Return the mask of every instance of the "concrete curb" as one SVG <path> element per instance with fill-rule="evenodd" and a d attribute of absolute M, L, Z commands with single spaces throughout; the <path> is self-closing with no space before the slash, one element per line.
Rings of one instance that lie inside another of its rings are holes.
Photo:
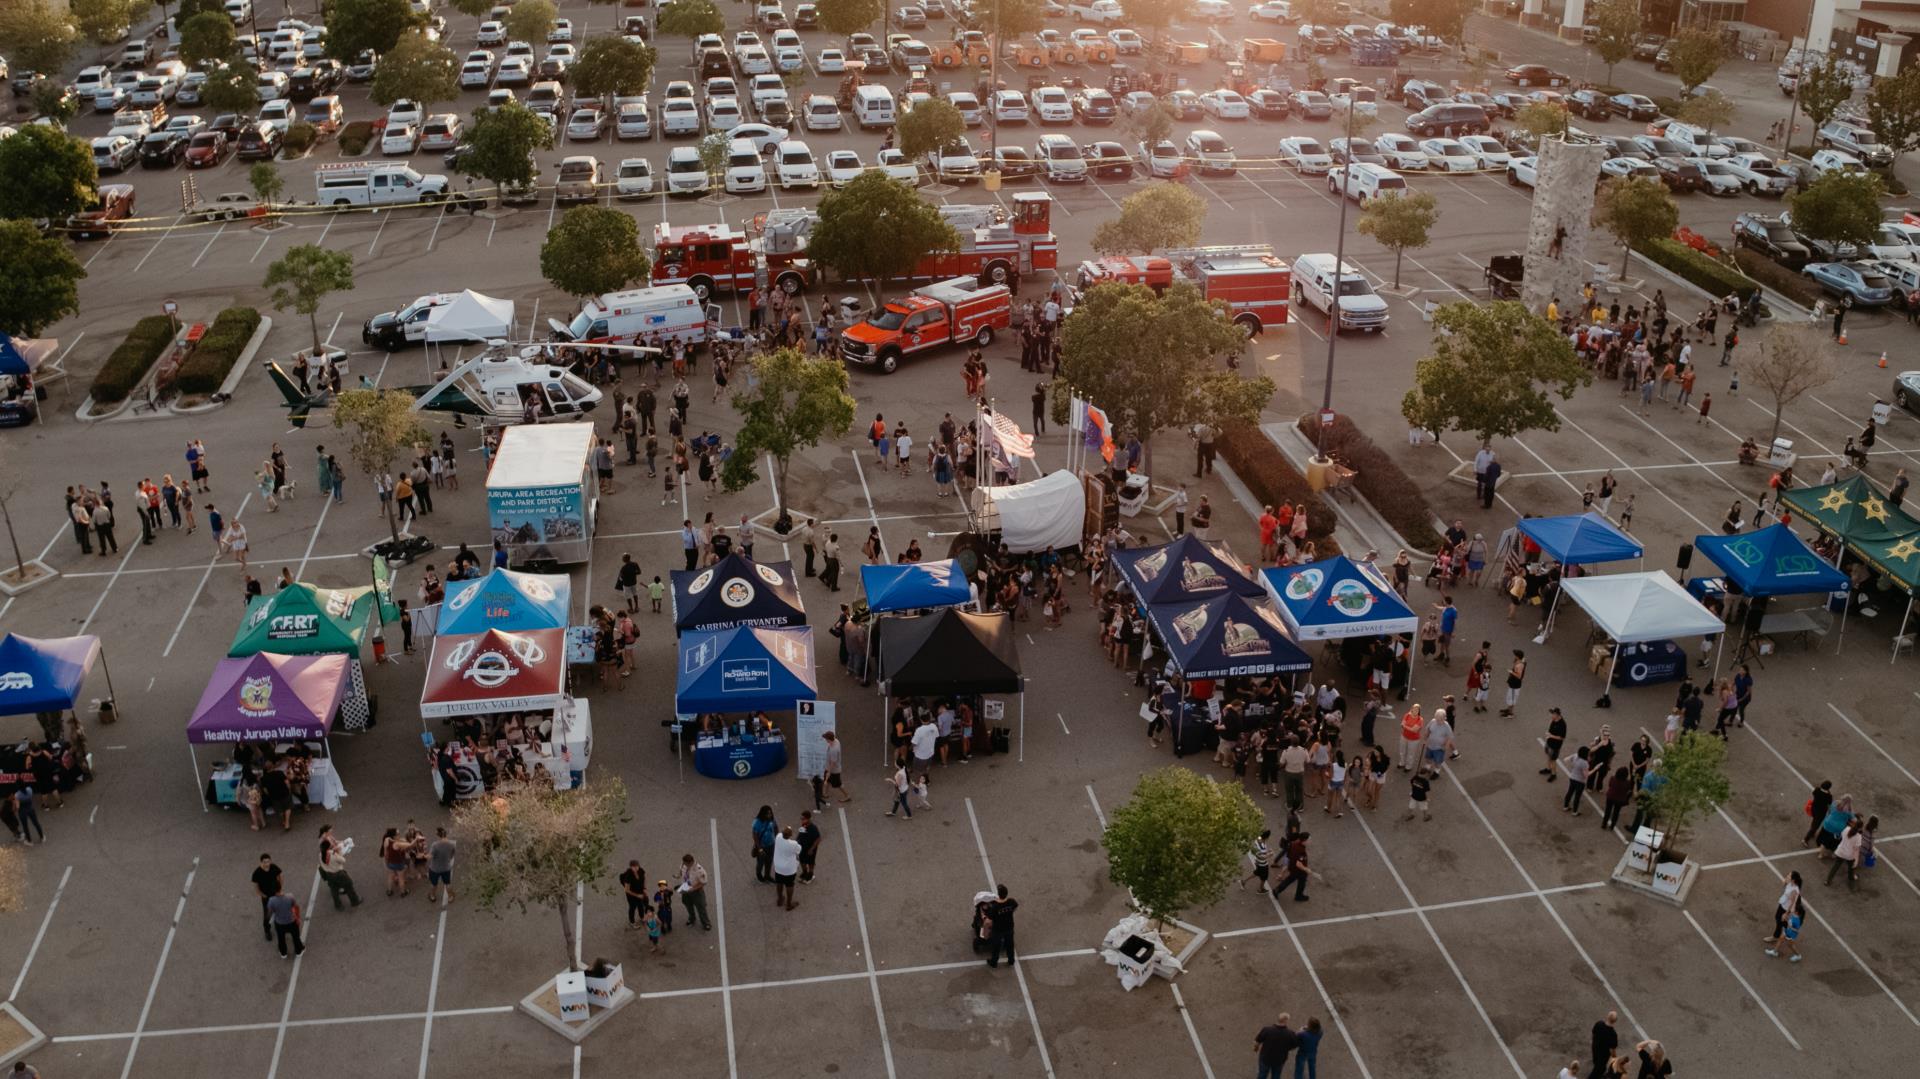
<path fill-rule="evenodd" d="M 1320 501 L 1334 510 L 1337 517 L 1362 542 L 1353 546 L 1353 551 L 1397 549 L 1405 549 L 1412 555 L 1430 560 L 1436 557 L 1434 553 L 1406 539 L 1375 510 L 1363 495 L 1356 491 L 1354 500 L 1344 506 L 1339 500 L 1321 495 Z M 1315 451 L 1293 423 L 1267 423 L 1261 425 L 1261 432 L 1304 474 L 1307 460 Z"/>
<path fill-rule="evenodd" d="M 273 326 L 273 319 L 263 315 L 252 336 L 235 361 L 216 393 L 219 400 L 210 400 L 200 405 L 188 406 L 169 405 L 168 410 L 175 415 L 197 415 L 212 411 L 224 406 L 229 400 Z"/>

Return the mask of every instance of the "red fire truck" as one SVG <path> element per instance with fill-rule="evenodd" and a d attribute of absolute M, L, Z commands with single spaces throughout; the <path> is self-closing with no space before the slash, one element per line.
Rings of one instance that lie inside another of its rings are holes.
<path fill-rule="evenodd" d="M 991 343 L 996 329 L 1006 329 L 1011 326 L 1012 298 L 1009 288 L 999 284 L 982 285 L 970 274 L 924 286 L 905 297 L 887 302 L 879 311 L 841 333 L 841 355 L 849 363 L 878 366 L 883 373 L 892 373 L 903 358 L 946 344 L 970 343 L 983 348 Z"/>
<path fill-rule="evenodd" d="M 954 250 L 929 254 L 908 274 L 909 278 L 943 280 L 964 275 L 974 277 L 982 284 L 1011 284 L 1014 274 L 1025 275 L 1057 267 L 1058 242 L 1050 227 L 1051 196 L 1044 192 L 1016 192 L 1010 214 L 998 206 L 952 205 L 937 207 L 960 236 L 960 246 Z M 819 221 L 815 210 L 796 208 L 774 210 L 755 218 L 758 246 L 771 272 L 779 276 L 787 266 L 802 265 L 811 230 Z M 660 270 L 656 263 L 655 277 L 659 280 Z M 656 236 L 666 227 L 657 227 Z"/>
<path fill-rule="evenodd" d="M 1143 284 L 1159 292 L 1178 280 L 1197 287 L 1207 299 L 1224 302 L 1233 320 L 1253 336 L 1268 326 L 1287 323 L 1291 280 L 1290 264 L 1276 256 L 1269 245 L 1225 245 L 1168 250 L 1165 256 L 1110 257 L 1082 262 L 1077 272 L 1077 285 L 1083 290 L 1108 282 Z"/>
<path fill-rule="evenodd" d="M 702 303 L 715 292 L 749 291 L 760 279 L 792 295 L 805 291 L 814 279 L 813 268 L 806 259 L 790 255 L 769 258 L 762 246 L 742 231 L 723 224 L 675 226 L 663 222 L 655 225 L 652 282 L 656 286 L 684 283 L 692 287 Z"/>

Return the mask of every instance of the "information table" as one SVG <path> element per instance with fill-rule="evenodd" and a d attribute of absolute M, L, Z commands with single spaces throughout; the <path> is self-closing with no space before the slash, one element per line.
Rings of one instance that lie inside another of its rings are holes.
<path fill-rule="evenodd" d="M 730 733 L 702 733 L 698 735 L 694 753 L 696 771 L 711 778 L 732 779 L 748 779 L 778 772 L 787 765 L 788 753 L 784 737 L 777 733 L 766 736 L 756 736 L 750 741 L 739 740 Z"/>

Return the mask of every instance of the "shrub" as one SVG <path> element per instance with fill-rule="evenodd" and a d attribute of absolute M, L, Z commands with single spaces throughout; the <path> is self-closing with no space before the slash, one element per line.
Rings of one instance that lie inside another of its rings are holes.
<path fill-rule="evenodd" d="M 1332 534 L 1336 521 L 1335 514 L 1267 436 L 1255 426 L 1230 428 L 1221 433 L 1216 444 L 1218 452 L 1257 500 L 1266 505 L 1295 504 L 1308 506 L 1308 536 L 1315 543 L 1316 553 L 1323 557 L 1340 552 Z"/>
<path fill-rule="evenodd" d="M 1682 103 L 1678 98 L 1656 95 L 1651 98 L 1662 116 L 1671 117 L 1676 116 L 1681 109 Z"/>
<path fill-rule="evenodd" d="M 1734 253 L 1736 265 L 1749 276 L 1764 285 L 1809 308 L 1824 295 L 1823 290 L 1805 277 L 1754 251 L 1739 248 Z"/>
<path fill-rule="evenodd" d="M 1736 269 L 1673 240 L 1658 238 L 1635 248 L 1636 252 L 1716 297 L 1722 297 L 1735 292 L 1744 298 L 1759 289 L 1759 283 Z"/>
<path fill-rule="evenodd" d="M 317 130 L 312 124 L 301 121 L 292 123 L 288 128 L 283 139 L 283 148 L 288 152 L 296 154 L 304 153 L 312 147 L 317 137 Z"/>
<path fill-rule="evenodd" d="M 1348 466 L 1356 470 L 1355 487 L 1381 516 L 1408 542 L 1425 548 L 1433 546 L 1435 515 L 1421 487 L 1382 449 L 1367 436 L 1346 415 L 1338 415 L 1322 441 L 1323 450 L 1339 455 Z M 1298 424 L 1301 433 L 1311 440 L 1320 421 L 1317 413 L 1309 412 L 1300 417 Z"/>
<path fill-rule="evenodd" d="M 153 315 L 141 319 L 109 357 L 96 377 L 90 391 L 94 400 L 101 404 L 113 404 L 125 400 L 168 346 L 174 334 L 172 321 L 165 315 Z"/>
<path fill-rule="evenodd" d="M 371 121 L 354 121 L 341 128 L 337 139 L 343 156 L 356 156 L 364 151 L 372 138 L 373 129 Z"/>
<path fill-rule="evenodd" d="M 260 323 L 261 317 L 256 309 L 244 307 L 226 309 L 218 315 L 178 373 L 175 384 L 180 393 L 196 395 L 212 394 L 217 391 Z"/>

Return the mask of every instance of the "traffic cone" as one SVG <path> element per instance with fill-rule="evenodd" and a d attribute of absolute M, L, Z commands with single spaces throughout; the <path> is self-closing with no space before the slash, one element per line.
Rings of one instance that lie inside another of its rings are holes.
<path fill-rule="evenodd" d="M 1886 369 L 1888 365 L 1887 354 L 1884 350 L 1880 355 L 1877 365 L 1879 369 Z"/>
<path fill-rule="evenodd" d="M 1848 340 L 1843 330 L 1837 336 L 1836 341 L 1839 346 L 1847 346 Z"/>

